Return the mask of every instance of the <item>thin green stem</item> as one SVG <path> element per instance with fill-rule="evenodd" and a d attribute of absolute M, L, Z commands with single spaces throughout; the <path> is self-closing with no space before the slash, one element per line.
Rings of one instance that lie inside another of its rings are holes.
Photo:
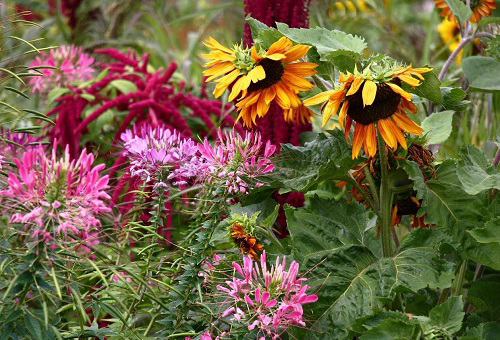
<path fill-rule="evenodd" d="M 374 202 L 370 196 L 352 177 L 350 177 L 346 180 L 352 185 L 364 196 L 366 201 L 369 205 L 372 210 L 373 210 L 380 218 L 378 208 L 377 210 Z"/>
<path fill-rule="evenodd" d="M 379 132 L 377 134 L 377 139 L 381 169 L 380 203 L 380 209 L 379 216 L 380 220 L 379 224 L 382 243 L 383 253 L 383 257 L 392 257 L 392 243 L 390 229 L 391 231 L 391 224 L 392 202 L 393 195 L 389 188 L 389 179 L 386 146 Z"/>
<path fill-rule="evenodd" d="M 464 260 L 461 264 L 458 272 L 453 282 L 452 289 L 452 296 L 460 296 L 462 292 L 462 288 L 466 271 L 468 260 Z"/>
<path fill-rule="evenodd" d="M 317 75 L 313 75 L 312 77 L 315 84 L 319 88 L 323 91 L 328 91 L 328 90 L 323 82 Z"/>
<path fill-rule="evenodd" d="M 370 171 L 366 166 L 364 170 L 367 182 L 368 182 L 373 197 L 375 208 L 378 212 L 380 205 L 377 188 L 373 177 Z"/>

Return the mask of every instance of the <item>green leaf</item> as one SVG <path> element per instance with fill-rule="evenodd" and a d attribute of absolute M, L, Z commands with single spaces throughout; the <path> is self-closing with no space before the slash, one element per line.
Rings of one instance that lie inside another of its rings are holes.
<path fill-rule="evenodd" d="M 50 104 L 52 103 L 58 98 L 70 92 L 70 90 L 66 88 L 55 88 L 49 92 L 47 96 L 48 101 Z"/>
<path fill-rule="evenodd" d="M 119 90 L 122 94 L 126 94 L 134 92 L 137 92 L 137 86 L 132 82 L 127 80 L 121 79 L 118 79 L 111 81 L 108 86 L 110 86 L 114 87 Z"/>
<path fill-rule="evenodd" d="M 483 320 L 496 322 L 500 321 L 500 296 L 497 292 L 500 290 L 500 277 L 497 273 L 492 275 L 486 275 L 478 280 L 473 282 L 472 283 L 468 292 L 466 300 L 472 304 L 475 308 L 475 312 L 479 314 Z"/>
<path fill-rule="evenodd" d="M 422 328 L 425 335 L 432 335 L 439 339 L 453 339 L 452 335 L 458 332 L 461 328 L 463 319 L 465 314 L 463 310 L 463 302 L 461 296 L 455 296 L 450 298 L 443 303 L 432 309 L 429 315 L 429 318 L 427 322 L 422 323 Z"/>
<path fill-rule="evenodd" d="M 488 323 L 482 323 L 476 327 L 466 331 L 461 339 L 462 340 L 495 340 L 500 339 L 500 324 Z"/>
<path fill-rule="evenodd" d="M 421 125 L 423 129 L 423 133 L 427 138 L 427 144 L 438 144 L 442 143 L 447 140 L 451 133 L 452 129 L 453 111 L 444 111 L 440 112 L 436 112 L 425 118 Z"/>
<path fill-rule="evenodd" d="M 81 97 L 89 102 L 91 102 L 95 101 L 95 96 L 91 94 L 86 93 L 82 93 L 81 95 L 80 93 L 80 97 Z"/>
<path fill-rule="evenodd" d="M 489 55 L 495 59 L 495 60 L 500 62 L 500 35 L 496 35 L 493 39 L 488 42 L 488 46 L 487 51 Z M 500 18 L 496 18 L 499 19 L 500 19 Z"/>
<path fill-rule="evenodd" d="M 500 175 L 495 168 L 489 164 L 483 152 L 474 146 L 470 145 L 466 145 L 460 149 L 459 153 L 460 159 L 458 163 L 457 174 L 459 179 L 462 184 L 464 190 L 471 195 L 475 195 L 485 190 L 492 189 L 500 189 Z"/>
<path fill-rule="evenodd" d="M 468 231 L 477 242 L 482 243 L 494 243 L 492 242 L 500 243 L 500 216 L 497 216 L 486 222 L 483 228 L 479 228 L 472 230 Z"/>
<path fill-rule="evenodd" d="M 250 27 L 252 32 L 252 36 L 254 43 L 266 49 L 271 45 L 282 37 L 282 34 L 275 28 L 270 27 L 256 19 L 252 18 L 249 14 L 246 19 Z"/>
<path fill-rule="evenodd" d="M 465 22 L 469 20 L 472 14 L 472 12 L 470 8 L 466 6 L 466 5 L 463 1 L 459 0 L 445 0 L 451 10 L 456 17 L 457 17 L 461 24 L 465 24 Z"/>
<path fill-rule="evenodd" d="M 466 109 L 470 105 L 470 101 L 466 100 L 462 100 L 466 97 L 466 93 L 463 90 L 459 88 L 445 87 L 441 87 L 441 93 L 443 97 L 443 105 L 445 109 L 449 110 L 458 111 L 462 111 Z"/>
<path fill-rule="evenodd" d="M 309 29 L 301 28 L 290 28 L 286 23 L 277 23 L 278 31 L 296 43 L 306 44 L 314 46 L 320 57 L 320 61 L 328 61 L 333 62 L 341 71 L 345 71 L 346 62 L 345 58 L 351 61 L 358 61 L 367 45 L 364 39 L 338 30 L 329 30 L 325 28 L 319 27 Z"/>
<path fill-rule="evenodd" d="M 274 181 L 275 186 L 284 188 L 287 190 L 299 191 L 304 192 L 316 185 L 325 180 L 338 179 L 342 179 L 346 177 L 349 169 L 358 164 L 360 160 L 352 160 L 350 147 L 346 143 L 343 135 L 340 130 L 335 130 L 330 137 L 320 133 L 313 141 L 307 143 L 303 146 L 294 146 L 290 144 L 283 144 L 280 154 L 275 160 L 275 169 L 269 177 L 270 182 Z"/>
<path fill-rule="evenodd" d="M 425 182 L 421 171 L 417 164 L 411 161 L 407 161 L 402 164 L 408 174 L 410 179 L 414 180 L 414 188 L 417 192 L 417 199 L 423 199 L 422 204 L 419 210 L 419 216 L 427 214 L 425 222 L 429 224 L 433 224 L 446 229 L 446 232 L 453 236 L 455 240 L 461 240 L 465 236 L 464 231 L 467 227 L 470 228 L 480 225 L 484 217 L 488 215 L 485 207 L 482 202 L 478 197 L 467 194 L 463 189 L 456 175 L 456 165 L 452 162 L 445 162 L 437 168 L 437 179 L 432 179 Z"/>
<path fill-rule="evenodd" d="M 368 213 L 365 207 L 358 203 L 350 204 L 344 200 L 336 201 L 332 199 L 321 199 L 317 196 L 310 199 L 310 205 L 306 208 L 293 209 L 289 207 L 285 209 L 287 220 L 287 225 L 289 230 L 293 245 L 297 250 L 297 254 L 301 257 L 314 253 L 340 247 L 346 245 L 365 245 L 365 229 L 368 223 Z"/>
<path fill-rule="evenodd" d="M 357 245 L 350 245 L 309 254 L 304 261 L 305 267 L 314 268 L 311 272 L 314 279 L 308 280 L 308 284 L 319 287 L 318 295 L 319 299 L 311 307 L 318 318 L 313 327 L 314 331 L 329 329 L 335 333 L 335 338 L 344 338 L 357 318 L 368 314 L 372 314 L 382 308 L 385 303 L 392 301 L 397 291 L 411 291 L 415 292 L 429 286 L 435 286 L 441 281 L 441 277 L 444 273 L 449 271 L 449 266 L 442 260 L 435 258 L 435 251 L 431 248 L 424 247 L 407 249 L 393 257 L 377 259 L 367 248 Z"/>
<path fill-rule="evenodd" d="M 490 57 L 477 56 L 474 56 L 463 59 L 462 63 L 462 69 L 469 82 L 470 88 L 481 91 L 500 91 L 500 82 L 497 80 L 500 79 L 500 62 Z"/>
<path fill-rule="evenodd" d="M 46 335 L 42 328 L 42 326 L 38 319 L 28 313 L 26 314 L 25 315 L 25 323 L 28 330 L 32 337 L 32 339 L 42 340 L 46 339 Z"/>
<path fill-rule="evenodd" d="M 438 78 L 434 71 L 430 71 L 421 75 L 425 78 L 421 85 L 414 88 L 411 88 L 408 84 L 403 83 L 403 88 L 409 92 L 413 93 L 419 96 L 419 97 L 426 98 L 437 104 L 443 105 L 443 98 L 440 87 L 441 83 Z"/>
<path fill-rule="evenodd" d="M 378 325 L 374 327 L 358 338 L 361 340 L 411 340 L 415 339 L 414 333 L 419 326 L 410 322 L 396 319 L 388 319 L 383 321 Z"/>

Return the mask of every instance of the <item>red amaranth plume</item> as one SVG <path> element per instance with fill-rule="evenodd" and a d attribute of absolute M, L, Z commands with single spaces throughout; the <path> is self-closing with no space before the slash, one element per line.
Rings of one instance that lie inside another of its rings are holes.
<path fill-rule="evenodd" d="M 83 1 L 84 0 L 63 0 L 60 2 L 61 6 L 61 13 L 68 18 L 68 23 L 70 27 L 74 29 L 76 26 L 78 18 L 77 15 L 77 10 Z M 55 0 L 48 0 L 49 12 L 51 15 L 55 15 L 58 11 L 57 6 L 59 1 Z"/>
<path fill-rule="evenodd" d="M 250 14 L 254 18 L 269 26 L 276 27 L 276 22 L 283 22 L 294 28 L 309 28 L 308 11 L 310 0 L 278 0 L 274 1 L 262 0 L 244 0 L 245 6 L 245 17 Z M 257 121 L 257 127 L 263 138 L 269 140 L 280 150 L 280 143 L 290 143 L 294 145 L 298 145 L 301 132 L 312 131 L 312 124 L 291 124 L 284 121 L 282 109 L 278 105 L 273 104 L 266 115 Z M 272 196 L 280 203 L 280 217 L 278 235 L 284 238 L 288 233 L 286 227 L 286 221 L 284 216 L 283 205 L 287 203 L 295 207 L 299 207 L 304 205 L 304 196 L 299 193 L 293 193 L 282 195 L 276 193 Z M 253 42 L 249 25 L 246 22 L 244 30 L 244 45 L 251 46 Z"/>
<path fill-rule="evenodd" d="M 148 123 L 155 127 L 161 125 L 180 132 L 183 137 L 192 137 L 193 133 L 188 125 L 186 117 L 181 113 L 188 111 L 190 116 L 198 118 L 204 122 L 206 129 L 202 131 L 194 131 L 194 133 L 203 137 L 209 134 L 216 137 L 216 127 L 212 119 L 222 120 L 222 126 L 234 126 L 234 118 L 230 115 L 222 116 L 225 108 L 220 101 L 199 98 L 184 90 L 184 84 L 179 84 L 179 91 L 169 80 L 178 66 L 172 62 L 166 70 L 160 69 L 154 73 L 147 70 L 148 58 L 147 54 L 139 58 L 132 51 L 126 54 L 114 49 L 96 50 L 96 53 L 106 55 L 115 60 L 100 66 L 109 70 L 106 76 L 101 80 L 85 88 L 70 88 L 71 93 L 57 99 L 58 104 L 48 115 L 57 115 L 54 126 L 47 133 L 52 142 L 57 139 L 60 145 L 69 145 L 71 157 L 78 155 L 81 149 L 80 141 L 83 134 L 87 132 L 88 125 L 109 109 L 114 109 L 127 112 L 123 119 L 114 117 L 117 128 L 114 141 L 118 140 L 120 135 L 128 128 Z M 112 96 L 110 91 L 104 90 L 112 81 L 121 79 L 129 81 L 135 84 L 137 91 L 126 93 L 118 92 L 118 96 Z M 94 106 L 99 107 L 82 120 L 81 115 L 85 109 Z M 241 130 L 240 125 L 236 128 Z"/>

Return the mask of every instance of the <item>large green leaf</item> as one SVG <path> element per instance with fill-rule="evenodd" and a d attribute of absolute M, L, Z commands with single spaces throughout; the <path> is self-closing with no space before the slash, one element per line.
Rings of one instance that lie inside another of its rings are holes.
<path fill-rule="evenodd" d="M 466 298 L 475 308 L 475 312 L 479 314 L 485 321 L 492 321 L 496 322 L 500 321 L 500 294 L 498 294 L 500 287 L 500 276 L 498 275 L 487 275 L 472 283 L 469 290 Z"/>
<path fill-rule="evenodd" d="M 315 278 L 308 283 L 321 288 L 318 292 L 319 299 L 312 307 L 315 314 L 318 318 L 312 329 L 319 331 L 327 329 L 332 330 L 336 339 L 345 338 L 354 321 L 364 315 L 372 314 L 382 308 L 384 304 L 392 300 L 397 291 L 411 291 L 415 292 L 429 286 L 437 286 L 442 282 L 441 278 L 449 269 L 445 262 L 436 258 L 434 249 L 429 247 L 413 248 L 405 250 L 391 258 L 377 259 L 367 248 L 357 245 L 350 245 L 309 254 L 305 261 L 305 268 L 315 268 L 311 273 Z"/>
<path fill-rule="evenodd" d="M 277 27 L 278 31 L 296 43 L 306 44 L 314 46 L 320 56 L 320 61 L 338 61 L 345 65 L 345 58 L 355 61 L 359 60 L 360 57 L 366 47 L 366 43 L 364 39 L 338 30 L 329 30 L 325 28 L 319 27 L 309 29 L 299 28 L 290 28 L 287 24 L 281 23 L 277 23 Z M 345 71 L 344 67 L 340 67 L 341 70 Z"/>
<path fill-rule="evenodd" d="M 463 310 L 463 303 L 462 298 L 458 296 L 454 296 L 432 309 L 429 315 L 429 318 L 419 318 L 424 334 L 424 338 L 429 339 L 454 339 L 453 335 L 457 333 L 461 328 L 463 319 L 465 314 Z"/>
<path fill-rule="evenodd" d="M 470 88 L 483 91 L 500 91 L 500 82 L 497 80 L 500 79 L 500 62 L 490 57 L 477 56 L 473 56 L 464 59 L 462 62 L 462 69 L 469 82 Z"/>
<path fill-rule="evenodd" d="M 462 111 L 466 109 L 470 105 L 470 101 L 464 100 L 467 94 L 460 88 L 445 87 L 441 87 L 441 93 L 443 97 L 443 105 L 445 109 L 449 110 L 458 111 Z"/>
<path fill-rule="evenodd" d="M 500 339 L 500 324 L 488 323 L 484 323 L 466 331 L 461 339 L 462 340 L 495 340 Z"/>
<path fill-rule="evenodd" d="M 365 245 L 374 239 L 374 235 L 365 235 L 365 230 L 368 224 L 368 213 L 365 207 L 357 203 L 350 204 L 344 200 L 336 201 L 333 199 L 321 199 L 315 195 L 310 201 L 310 205 L 306 208 L 301 208 L 297 209 L 289 208 L 285 209 L 287 220 L 287 224 L 294 247 L 297 251 L 297 256 L 303 257 L 315 252 L 326 251 L 346 245 Z"/>
<path fill-rule="evenodd" d="M 383 321 L 378 325 L 374 327 L 362 335 L 359 339 L 362 340 L 415 340 L 415 332 L 419 329 L 419 325 L 406 321 L 394 319 L 388 319 Z"/>
<path fill-rule="evenodd" d="M 444 142 L 451 135 L 452 129 L 453 111 L 444 111 L 440 112 L 437 112 L 425 118 L 422 123 L 423 133 L 427 138 L 427 144 L 439 144 Z"/>
<path fill-rule="evenodd" d="M 350 147 L 346 143 L 341 130 L 335 130 L 330 137 L 320 133 L 313 141 L 307 143 L 303 146 L 294 146 L 290 144 L 283 144 L 280 154 L 275 161 L 275 169 L 268 179 L 277 186 L 290 190 L 304 192 L 321 182 L 330 179 L 345 179 L 350 168 L 358 164 L 359 160 L 352 160 Z"/>
<path fill-rule="evenodd" d="M 277 29 L 270 27 L 263 23 L 258 20 L 248 16 L 246 19 L 250 27 L 252 32 L 252 36 L 255 44 L 257 44 L 266 49 L 273 43 L 280 39 L 282 35 Z"/>
<path fill-rule="evenodd" d="M 467 194 L 463 189 L 456 175 L 456 165 L 451 161 L 445 162 L 437 168 L 437 179 L 432 179 L 425 182 L 421 171 L 417 164 L 411 161 L 406 161 L 403 165 L 409 176 L 414 182 L 414 188 L 417 192 L 417 199 L 423 199 L 421 207 L 419 210 L 419 216 L 427 214 L 425 219 L 426 223 L 445 228 L 446 232 L 454 236 L 455 240 L 461 240 L 464 236 L 465 230 L 481 225 L 481 221 L 488 215 L 487 211 L 482 201 L 478 197 Z"/>
<path fill-rule="evenodd" d="M 463 1 L 459 0 L 445 0 L 451 10 L 461 23 L 463 24 L 471 18 L 472 12 L 470 8 L 466 6 L 466 5 Z"/>
<path fill-rule="evenodd" d="M 426 98 L 434 102 L 434 103 L 442 105 L 443 103 L 443 96 L 441 92 L 440 85 L 441 83 L 438 78 L 434 71 L 423 73 L 424 80 L 421 85 L 413 88 L 406 84 L 402 84 L 404 89 L 419 96 L 419 97 Z"/>
<path fill-rule="evenodd" d="M 491 243 L 493 242 L 500 243 L 500 216 L 495 216 L 490 220 L 485 223 L 483 228 L 479 228 L 469 231 L 468 231 L 477 242 L 482 243 Z"/>
<path fill-rule="evenodd" d="M 466 145 L 459 152 L 460 159 L 458 163 L 457 174 L 459 179 L 463 186 L 463 189 L 469 194 L 474 195 L 491 188 L 500 189 L 500 173 L 490 164 L 488 162 L 481 150 L 471 145 Z"/>

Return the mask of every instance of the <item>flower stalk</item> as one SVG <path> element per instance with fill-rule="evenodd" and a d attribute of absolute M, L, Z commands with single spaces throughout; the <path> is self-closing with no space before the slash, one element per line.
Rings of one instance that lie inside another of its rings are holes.
<path fill-rule="evenodd" d="M 392 257 L 391 223 L 391 215 L 393 195 L 389 187 L 389 179 L 386 146 L 380 133 L 377 133 L 377 139 L 381 169 L 381 173 L 380 200 L 380 210 L 379 214 L 380 224 L 379 222 L 380 232 L 382 242 L 383 254 L 384 257 Z"/>

